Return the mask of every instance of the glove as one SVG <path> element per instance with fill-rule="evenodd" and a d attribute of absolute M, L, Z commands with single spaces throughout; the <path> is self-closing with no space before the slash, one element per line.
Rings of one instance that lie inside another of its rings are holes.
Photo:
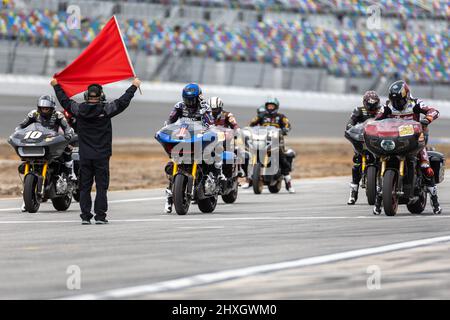
<path fill-rule="evenodd" d="M 289 130 L 287 128 L 283 128 L 282 130 L 282 134 L 285 135 L 287 135 Z"/>
<path fill-rule="evenodd" d="M 64 137 L 67 141 L 70 141 L 72 137 L 70 134 L 65 134 Z"/>
<path fill-rule="evenodd" d="M 431 121 L 430 117 L 426 117 L 420 121 L 421 124 L 425 126 L 429 125 L 430 124 L 432 120 Z"/>

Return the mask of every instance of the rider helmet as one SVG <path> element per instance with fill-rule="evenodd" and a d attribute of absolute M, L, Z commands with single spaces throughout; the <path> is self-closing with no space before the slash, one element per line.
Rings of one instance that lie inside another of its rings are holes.
<path fill-rule="evenodd" d="M 279 102 L 277 98 L 270 98 L 272 99 L 268 99 L 265 103 L 265 108 L 266 112 L 270 114 L 274 114 L 278 111 L 279 107 Z"/>
<path fill-rule="evenodd" d="M 208 102 L 208 103 L 211 108 L 214 118 L 217 118 L 221 113 L 222 112 L 224 103 L 223 102 L 219 97 L 211 97 Z"/>
<path fill-rule="evenodd" d="M 366 91 L 363 97 L 363 104 L 366 109 L 371 113 L 373 114 L 377 113 L 380 108 L 380 99 L 378 95 L 375 91 Z"/>
<path fill-rule="evenodd" d="M 199 106 L 201 99 L 202 92 L 198 84 L 192 83 L 190 83 L 183 88 L 182 95 L 183 101 L 186 106 L 191 112 L 196 112 L 199 107 Z"/>
<path fill-rule="evenodd" d="M 55 109 L 56 107 L 56 101 L 54 97 L 50 95 L 43 95 L 38 99 L 37 106 L 39 112 L 42 116 L 47 117 L 51 115 Z"/>
<path fill-rule="evenodd" d="M 411 96 L 410 91 L 408 85 L 402 80 L 401 80 L 394 82 L 389 88 L 389 99 L 392 104 L 393 108 L 394 108 L 399 111 L 400 111 L 404 110 Z"/>

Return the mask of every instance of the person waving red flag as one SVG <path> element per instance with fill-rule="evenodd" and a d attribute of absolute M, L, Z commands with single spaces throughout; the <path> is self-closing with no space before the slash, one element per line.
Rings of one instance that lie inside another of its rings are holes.
<path fill-rule="evenodd" d="M 58 82 L 69 97 L 85 91 L 88 86 L 93 83 L 102 85 L 130 78 L 136 76 L 118 25 L 117 19 L 114 15 L 103 28 L 97 36 L 81 54 L 70 64 L 63 70 L 55 74 L 54 77 Z"/>

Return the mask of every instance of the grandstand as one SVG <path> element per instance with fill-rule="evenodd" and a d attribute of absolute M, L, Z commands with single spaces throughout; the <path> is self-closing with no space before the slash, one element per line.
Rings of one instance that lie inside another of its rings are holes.
<path fill-rule="evenodd" d="M 376 2 L 381 10 L 382 23 L 379 30 L 366 27 L 368 9 L 374 2 L 353 0 L 335 1 L 281 0 L 275 1 L 243 0 L 127 1 L 94 1 L 18 0 L 3 2 L 0 11 L 0 72 L 49 74 L 61 68 L 81 51 L 95 36 L 110 16 L 116 14 L 119 19 L 126 43 L 141 78 L 162 81 L 195 81 L 229 85 L 281 88 L 299 90 L 350 92 L 382 88 L 392 78 L 403 78 L 422 88 L 424 95 L 439 98 L 449 98 L 450 70 L 449 28 L 450 2 L 443 0 L 426 1 L 386 0 Z M 81 10 L 81 30 L 70 30 L 66 23 L 68 16 L 66 9 L 69 4 L 78 4 Z"/>

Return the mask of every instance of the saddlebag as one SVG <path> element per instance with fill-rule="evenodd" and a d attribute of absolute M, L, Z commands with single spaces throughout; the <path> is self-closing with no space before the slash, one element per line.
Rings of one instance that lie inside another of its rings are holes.
<path fill-rule="evenodd" d="M 445 158 L 443 154 L 435 151 L 428 151 L 428 153 L 430 164 L 434 172 L 435 183 L 440 183 L 444 180 L 445 170 Z"/>

